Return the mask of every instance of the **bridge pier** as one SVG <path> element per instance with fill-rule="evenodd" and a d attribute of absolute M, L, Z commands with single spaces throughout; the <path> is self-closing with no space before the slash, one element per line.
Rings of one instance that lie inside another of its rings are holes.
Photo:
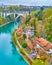
<path fill-rule="evenodd" d="M 4 13 L 4 19 L 6 17 L 6 13 Z"/>
<path fill-rule="evenodd" d="M 14 14 L 14 19 L 15 17 L 15 12 Z"/>
<path fill-rule="evenodd" d="M 0 13 L 0 17 L 4 17 L 5 18 L 6 17 L 6 13 L 4 12 L 5 13 L 1 12 Z"/>
<path fill-rule="evenodd" d="M 0 17 L 2 17 L 2 12 L 0 12 Z"/>

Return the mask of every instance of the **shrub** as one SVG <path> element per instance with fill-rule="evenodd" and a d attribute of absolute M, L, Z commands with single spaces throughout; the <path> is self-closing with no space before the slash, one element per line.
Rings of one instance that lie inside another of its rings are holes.
<path fill-rule="evenodd" d="M 25 41 L 22 45 L 23 48 L 26 48 L 27 47 L 27 43 Z"/>

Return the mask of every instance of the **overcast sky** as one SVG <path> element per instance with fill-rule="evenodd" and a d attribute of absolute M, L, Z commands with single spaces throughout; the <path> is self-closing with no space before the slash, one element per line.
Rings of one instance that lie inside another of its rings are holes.
<path fill-rule="evenodd" d="M 45 5 L 50 6 L 51 5 L 52 7 L 52 0 L 0 0 L 0 4 L 4 3 L 2 4 L 9 4 L 7 5 L 11 4 L 24 5 L 38 5 L 43 6 L 43 5 L 47 6 Z"/>

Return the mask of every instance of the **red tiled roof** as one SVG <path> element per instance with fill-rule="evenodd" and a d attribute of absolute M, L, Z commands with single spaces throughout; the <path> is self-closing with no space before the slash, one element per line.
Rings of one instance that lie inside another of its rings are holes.
<path fill-rule="evenodd" d="M 45 39 L 41 38 L 37 38 L 33 40 L 37 41 L 35 42 L 44 48 L 46 50 L 52 49 L 50 48 L 52 47 L 50 42 L 49 42 Z"/>
<path fill-rule="evenodd" d="M 22 32 L 22 28 L 17 28 L 16 30 L 17 34 L 18 32 Z"/>
<path fill-rule="evenodd" d="M 28 39 L 26 39 L 27 44 L 30 49 L 34 48 L 33 47 L 33 46 L 30 40 Z"/>
<path fill-rule="evenodd" d="M 47 46 L 44 47 L 44 49 L 48 50 L 52 47 L 51 46 L 48 42 Z"/>

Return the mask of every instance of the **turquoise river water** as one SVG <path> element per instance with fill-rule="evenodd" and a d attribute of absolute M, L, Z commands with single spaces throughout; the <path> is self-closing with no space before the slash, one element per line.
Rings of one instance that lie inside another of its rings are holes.
<path fill-rule="evenodd" d="M 11 22 L 11 23 L 4 25 L 6 26 L 0 27 L 0 65 L 28 65 L 22 57 L 21 55 L 20 57 L 20 55 L 13 44 L 11 37 L 11 34 L 16 26 L 18 25 L 18 23 L 16 24 L 15 22 Z"/>

